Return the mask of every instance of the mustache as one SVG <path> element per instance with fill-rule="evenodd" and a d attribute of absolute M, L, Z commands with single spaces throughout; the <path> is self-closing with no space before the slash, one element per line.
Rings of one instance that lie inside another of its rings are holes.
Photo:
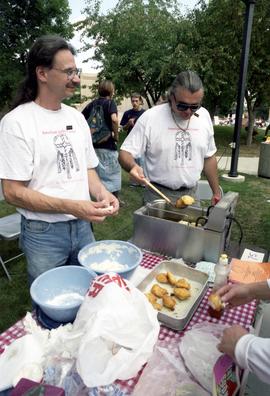
<path fill-rule="evenodd" d="M 73 82 L 71 83 L 69 83 L 65 86 L 68 88 L 77 88 L 80 84 L 80 82 L 74 82 L 76 83 Z"/>

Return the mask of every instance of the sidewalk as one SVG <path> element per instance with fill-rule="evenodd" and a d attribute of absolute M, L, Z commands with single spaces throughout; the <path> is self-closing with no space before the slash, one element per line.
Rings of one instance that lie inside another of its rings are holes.
<path fill-rule="evenodd" d="M 251 175 L 257 175 L 258 169 L 259 158 L 257 157 L 239 157 L 238 159 L 238 163 L 237 170 L 239 173 L 243 173 Z M 230 171 L 231 161 L 231 157 L 221 157 L 217 156 L 218 165 L 218 169 L 226 171 Z"/>

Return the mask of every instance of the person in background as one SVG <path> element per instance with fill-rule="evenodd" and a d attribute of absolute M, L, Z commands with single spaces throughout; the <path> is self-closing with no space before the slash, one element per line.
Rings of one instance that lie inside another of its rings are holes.
<path fill-rule="evenodd" d="M 270 377 L 269 373 L 270 361 L 270 338 L 262 338 L 248 333 L 248 331 L 239 325 L 234 325 L 225 329 L 220 343 L 217 348 L 222 352 L 227 354 L 232 357 L 239 366 L 243 369 L 248 369 L 259 377 L 263 381 L 270 384 Z M 255 299 L 270 299 L 270 278 L 266 281 L 248 284 L 232 284 L 224 286 L 216 292 L 221 298 L 222 301 L 227 304 L 227 308 L 238 306 L 249 302 Z"/>
<path fill-rule="evenodd" d="M 132 108 L 124 112 L 123 116 L 120 123 L 120 124 L 125 132 L 126 131 L 127 135 L 129 134 L 138 119 L 145 111 L 142 107 L 143 103 L 143 99 L 139 93 L 133 93 L 131 96 L 131 100 Z M 130 186 L 135 187 L 140 186 L 141 184 L 134 181 L 132 177 L 130 177 Z M 139 157 L 135 159 L 135 160 L 138 165 L 143 168 L 143 157 Z"/>
<path fill-rule="evenodd" d="M 216 204 L 221 198 L 218 179 L 217 164 L 215 155 L 216 149 L 214 138 L 214 133 L 211 119 L 207 110 L 201 106 L 204 92 L 202 82 L 198 75 L 191 71 L 184 71 L 176 76 L 168 92 L 168 103 L 163 103 L 144 112 L 122 144 L 119 157 L 120 165 L 138 182 L 144 185 L 146 177 L 151 182 L 173 201 L 184 195 L 195 195 L 197 183 L 203 170 L 213 192 L 212 204 Z M 157 198 L 149 188 L 145 188 L 144 201 L 149 202 Z M 135 159 L 144 156 L 144 169 L 137 164 Z"/>
<path fill-rule="evenodd" d="M 143 102 L 141 95 L 137 93 L 132 93 L 131 98 L 132 109 L 125 111 L 122 117 L 120 124 L 122 126 L 123 130 L 127 132 L 128 135 L 129 133 L 134 126 L 138 118 L 143 114 L 145 110 L 142 108 Z"/>
<path fill-rule="evenodd" d="M 109 80 L 104 80 L 99 84 L 98 91 L 99 97 L 87 105 L 82 112 L 82 113 L 87 121 L 91 114 L 93 107 L 96 106 L 101 105 L 103 109 L 104 120 L 110 133 L 107 138 L 93 144 L 96 153 L 99 159 L 99 163 L 96 170 L 101 180 L 108 190 L 117 197 L 119 197 L 119 193 L 121 189 L 121 167 L 118 161 L 117 143 L 119 138 L 118 127 L 118 113 L 116 104 L 112 98 L 114 94 L 114 84 Z"/>
<path fill-rule="evenodd" d="M 30 284 L 40 274 L 54 267 L 70 264 L 79 265 L 77 256 L 80 249 L 94 240 L 90 222 L 103 222 L 107 216 L 115 215 L 119 209 L 119 201 L 102 184 L 94 169 L 99 163 L 93 147 L 87 123 L 82 115 L 77 110 L 62 103 L 62 100 L 72 96 L 76 88 L 80 83 L 79 72 L 74 59 L 75 51 L 72 46 L 59 36 L 46 35 L 37 39 L 29 51 L 27 63 L 27 74 L 19 89 L 11 111 L 2 118 L 0 126 L 0 176 L 4 195 L 7 202 L 16 206 L 21 215 L 21 247 L 26 256 L 28 276 Z M 91 201 L 90 195 L 96 198 L 98 202 Z"/>

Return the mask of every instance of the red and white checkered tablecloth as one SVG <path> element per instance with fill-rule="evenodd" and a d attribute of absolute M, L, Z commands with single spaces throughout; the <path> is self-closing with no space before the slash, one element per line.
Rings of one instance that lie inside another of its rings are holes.
<path fill-rule="evenodd" d="M 190 329 L 194 324 L 206 321 L 217 323 L 222 323 L 230 325 L 235 324 L 240 324 L 248 329 L 252 323 L 255 315 L 256 307 L 256 302 L 254 301 L 248 304 L 234 308 L 225 312 L 220 320 L 213 318 L 208 315 L 208 297 L 212 289 L 209 289 L 205 295 L 198 308 L 194 314 L 185 330 L 180 332 L 169 329 L 162 325 L 159 334 L 159 341 L 171 342 L 175 342 L 179 341 L 186 331 Z M 10 344 L 16 339 L 26 334 L 25 333 L 22 320 L 20 320 L 0 335 L 0 353 L 2 353 L 5 346 Z M 147 269 L 152 269 L 160 262 L 165 259 L 165 257 L 144 252 L 143 259 L 141 265 Z M 134 378 L 124 381 L 117 381 L 117 384 L 126 395 L 131 395 L 134 388 L 142 372 L 142 369 Z"/>
<path fill-rule="evenodd" d="M 216 319 L 209 316 L 208 311 L 208 297 L 212 289 L 209 289 L 205 295 L 198 308 L 195 312 L 188 325 L 184 331 L 175 331 L 161 325 L 159 336 L 159 341 L 176 343 L 184 335 L 185 331 L 189 330 L 197 323 L 207 321 L 215 323 L 221 323 L 230 325 L 235 324 L 239 324 L 248 329 L 252 323 L 255 315 L 256 307 L 256 301 L 229 310 L 224 312 L 221 319 Z M 125 381 L 117 381 L 117 383 L 123 392 L 127 395 L 131 395 L 134 388 L 142 372 L 142 369 L 135 377 Z M 143 261 L 141 265 L 145 268 L 153 269 L 160 261 L 166 258 L 148 253 L 144 253 Z"/>

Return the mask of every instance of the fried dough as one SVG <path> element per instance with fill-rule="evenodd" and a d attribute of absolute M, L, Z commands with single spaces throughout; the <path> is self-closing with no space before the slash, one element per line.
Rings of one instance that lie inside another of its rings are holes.
<path fill-rule="evenodd" d="M 160 298 L 164 296 L 166 294 L 168 294 L 168 291 L 165 289 L 161 287 L 157 284 L 154 284 L 151 289 L 151 293 L 155 295 L 155 296 Z"/>
<path fill-rule="evenodd" d="M 146 297 L 147 297 L 149 302 L 152 304 L 153 308 L 159 311 L 163 310 L 162 309 L 162 305 L 157 302 L 157 297 L 153 294 L 150 292 L 149 293 L 145 293 Z"/>
<path fill-rule="evenodd" d="M 185 279 L 183 278 L 179 278 L 181 279 L 178 279 L 175 285 L 178 288 L 183 288 L 189 290 L 191 286 L 190 286 L 189 282 Z"/>
<path fill-rule="evenodd" d="M 176 204 L 175 203 L 176 208 L 183 208 L 185 207 L 193 204 L 195 200 L 194 199 L 194 198 L 188 195 L 183 195 L 183 196 L 177 199 Z"/>
<path fill-rule="evenodd" d="M 170 272 L 167 272 L 167 275 L 169 283 L 174 286 L 176 284 L 177 280 L 175 276 Z"/>
<path fill-rule="evenodd" d="M 166 273 L 158 273 L 160 274 L 156 275 L 156 280 L 161 283 L 168 283 L 168 278 Z"/>
<path fill-rule="evenodd" d="M 213 293 L 209 295 L 208 301 L 209 305 L 215 310 L 217 311 L 221 311 L 224 307 L 224 304 L 221 299 L 220 296 L 214 293 Z"/>
<path fill-rule="evenodd" d="M 173 311 L 176 304 L 176 300 L 172 297 L 168 295 L 164 295 L 162 298 L 163 304 L 165 307 Z"/>
<path fill-rule="evenodd" d="M 190 291 L 184 288 L 180 288 L 176 287 L 175 289 L 174 287 L 173 293 L 177 298 L 183 301 L 184 300 L 185 300 L 191 296 Z"/>

